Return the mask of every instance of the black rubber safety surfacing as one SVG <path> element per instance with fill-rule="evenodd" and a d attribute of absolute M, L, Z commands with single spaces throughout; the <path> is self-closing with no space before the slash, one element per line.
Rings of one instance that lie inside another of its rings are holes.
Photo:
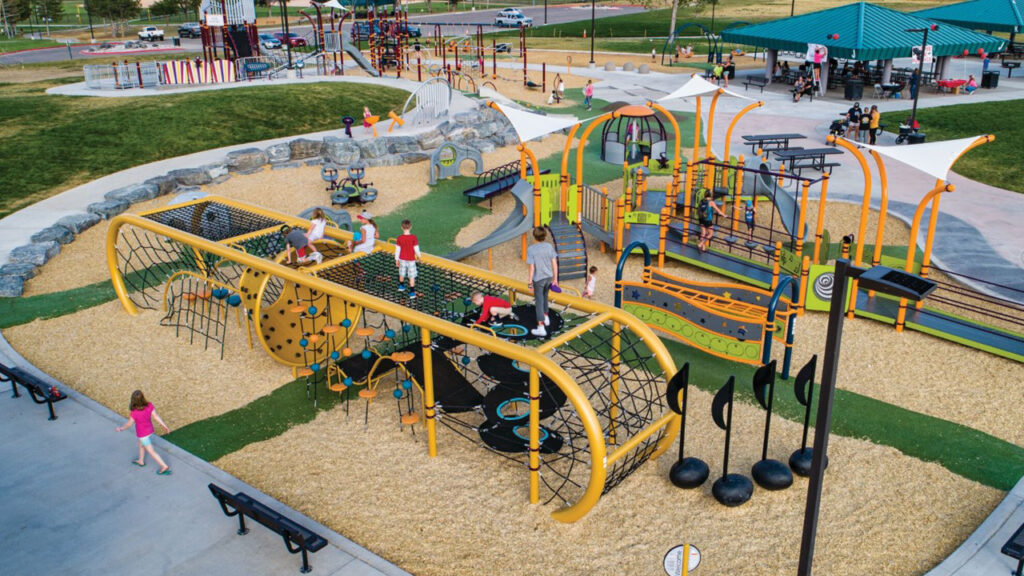
<path fill-rule="evenodd" d="M 485 395 L 483 404 L 484 414 L 489 422 L 505 422 L 519 424 L 525 422 L 529 413 L 529 395 L 526 386 L 519 384 L 506 384 L 500 383 Z M 561 389 L 551 381 L 546 378 L 541 379 L 541 388 L 539 418 L 543 420 L 549 418 L 566 403 L 567 397 Z M 522 409 L 516 409 L 517 405 Z"/>
<path fill-rule="evenodd" d="M 478 429 L 479 436 L 487 446 L 497 451 L 509 453 L 528 453 L 529 445 L 528 428 L 524 425 L 508 425 L 501 423 L 484 422 Z M 540 453 L 551 454 L 559 452 L 564 444 L 562 437 L 553 431 L 541 426 L 540 430 Z"/>

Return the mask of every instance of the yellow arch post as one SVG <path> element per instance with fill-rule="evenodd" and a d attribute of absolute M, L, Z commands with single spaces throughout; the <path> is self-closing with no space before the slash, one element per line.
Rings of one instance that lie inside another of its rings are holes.
<path fill-rule="evenodd" d="M 920 223 L 923 213 L 929 202 L 930 202 L 940 194 L 944 192 L 952 192 L 956 189 L 953 185 L 944 183 L 942 180 L 937 180 L 935 187 L 928 192 L 922 199 L 918 205 L 912 223 L 909 242 L 905 264 L 905 271 L 912 274 L 915 257 L 916 243 L 916 239 L 919 231 Z M 907 300 L 902 298 L 900 300 L 895 326 L 897 331 L 902 333 L 905 323 Z"/>
<path fill-rule="evenodd" d="M 667 234 L 670 218 L 670 209 L 666 207 L 660 211 L 659 230 L 658 267 L 663 268 L 664 266 L 666 250 Z"/>
<path fill-rule="evenodd" d="M 605 113 L 595 119 L 584 131 L 577 146 L 576 157 L 576 185 L 580 188 L 583 184 L 583 168 L 584 152 L 587 141 L 590 135 L 595 128 L 613 117 L 613 113 Z"/>
<path fill-rule="evenodd" d="M 572 144 L 574 140 L 576 132 L 577 132 L 581 124 L 574 124 L 570 130 L 563 151 L 561 162 L 560 180 L 561 188 L 561 209 L 564 214 L 567 210 L 567 199 L 569 184 L 568 161 Z M 577 210 L 581 210 L 580 191 L 580 187 L 577 185 Z"/>
<path fill-rule="evenodd" d="M 428 455 L 432 458 L 437 456 L 436 409 L 433 382 L 433 361 L 431 347 L 431 334 L 429 329 L 421 329 L 422 365 L 424 377 L 422 385 L 423 389 L 424 417 L 426 421 L 428 444 Z"/>
<path fill-rule="evenodd" d="M 724 148 L 724 160 L 728 161 L 730 157 L 731 141 L 733 130 L 740 119 L 749 112 L 756 108 L 764 106 L 764 101 L 757 101 L 741 109 L 732 119 L 726 133 Z"/>
<path fill-rule="evenodd" d="M 696 103 L 693 152 L 692 162 L 696 162 L 699 157 L 700 144 L 699 144 L 701 120 L 701 97 L 697 96 L 695 99 Z"/>
<path fill-rule="evenodd" d="M 813 260 L 815 264 L 819 262 L 821 243 L 823 237 L 825 208 L 827 200 L 827 192 L 830 176 L 828 173 L 822 175 L 822 181 L 820 190 L 815 233 L 815 238 L 813 254 Z"/>
<path fill-rule="evenodd" d="M 743 180 L 743 170 L 736 169 L 735 172 L 735 180 L 733 188 L 733 212 L 731 230 L 734 237 L 737 233 Z M 745 160 L 743 155 L 740 155 L 737 161 L 737 167 L 743 167 Z"/>
<path fill-rule="evenodd" d="M 608 457 L 601 422 L 585 394 L 570 376 L 552 359 L 544 355 L 545 350 L 523 347 L 496 338 L 488 334 L 316 277 L 316 269 L 297 270 L 229 246 L 235 238 L 215 242 L 163 224 L 140 215 L 122 214 L 112 220 L 107 233 L 108 266 L 114 288 L 123 307 L 132 315 L 139 312 L 129 298 L 124 279 L 118 267 L 117 241 L 123 226 L 130 226 L 159 235 L 241 266 L 263 271 L 284 281 L 297 284 L 404 321 L 426 332 L 420 337 L 427 343 L 432 334 L 446 336 L 520 362 L 548 378 L 564 392 L 584 430 L 590 450 L 589 479 L 580 498 L 574 503 L 552 513 L 553 518 L 565 522 L 577 521 L 595 505 L 603 491 L 608 468 L 618 459 L 626 456 L 629 450 L 657 434 L 664 434 L 650 457 L 655 458 L 669 448 L 679 430 L 679 416 L 669 412 L 656 420 Z M 581 313 L 602 315 L 604 320 L 625 326 L 642 339 L 665 374 L 674 375 L 676 367 L 666 348 L 649 327 L 633 316 L 616 308 L 565 294 L 553 294 L 552 302 L 571 307 Z M 521 293 L 528 292 L 524 283 L 424 253 L 422 257 L 425 263 L 501 285 Z M 205 197 L 201 201 L 217 203 L 273 218 L 279 221 L 298 225 L 306 221 L 220 197 Z M 351 232 L 328 228 L 325 235 L 336 240 L 349 240 Z M 585 323 L 561 336 L 563 342 L 579 335 L 579 330 L 590 327 Z M 424 401 L 429 401 L 425 386 Z"/>
<path fill-rule="evenodd" d="M 683 207 L 683 220 L 681 244 L 684 246 L 688 243 L 690 213 L 691 201 L 696 170 L 693 160 L 687 162 L 687 174 L 685 182 L 684 200 Z"/>
<path fill-rule="evenodd" d="M 720 97 L 724 92 L 724 89 L 720 88 L 713 94 L 712 101 L 709 107 L 707 126 L 707 134 L 705 146 L 705 158 L 709 158 L 713 157 L 712 147 L 714 116 L 718 101 Z"/>
<path fill-rule="evenodd" d="M 827 141 L 841 146 L 850 152 L 857 160 L 861 168 L 864 178 L 864 190 L 858 228 L 858 234 L 856 239 L 857 245 L 854 258 L 854 265 L 859 267 L 862 263 L 865 237 L 870 204 L 871 188 L 871 172 L 864 156 L 859 149 L 844 138 L 838 138 L 829 134 Z M 851 280 L 850 299 L 847 311 L 847 318 L 853 318 L 855 313 L 858 281 L 855 277 Z"/>
<path fill-rule="evenodd" d="M 797 227 L 797 235 L 795 243 L 794 251 L 797 258 L 803 257 L 804 237 L 804 230 L 806 226 L 806 208 L 808 200 L 810 181 L 804 180 L 801 187 L 801 196 Z"/>

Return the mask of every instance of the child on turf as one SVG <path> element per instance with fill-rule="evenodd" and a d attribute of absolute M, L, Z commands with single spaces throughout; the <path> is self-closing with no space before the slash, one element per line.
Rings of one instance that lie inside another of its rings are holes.
<path fill-rule="evenodd" d="M 135 426 L 139 451 L 138 459 L 132 462 L 139 467 L 145 466 L 145 455 L 147 451 L 159 465 L 158 475 L 168 475 L 172 473 L 169 467 L 154 450 L 152 446 L 152 436 L 154 432 L 153 418 L 161 425 L 165 432 L 169 433 L 169 428 L 156 412 L 155 406 L 147 401 L 144 395 L 139 389 L 132 393 L 130 404 L 130 416 L 124 425 L 116 427 L 116 432 L 121 432 Z"/>
<path fill-rule="evenodd" d="M 558 275 L 557 253 L 552 245 L 546 242 L 546 232 L 544 228 L 538 226 L 533 232 L 535 243 L 527 249 L 527 261 L 529 273 L 529 288 L 534 292 L 537 327 L 530 332 L 535 336 L 542 337 L 547 336 L 546 326 L 550 323 L 548 316 L 548 293 Z"/>
<path fill-rule="evenodd" d="M 415 289 L 415 279 L 417 275 L 416 261 L 420 258 L 420 250 L 417 237 L 411 233 L 411 220 L 403 220 L 401 224 L 402 234 L 397 238 L 395 258 L 398 268 L 399 282 L 398 291 L 405 291 L 404 281 L 407 277 L 409 281 L 408 295 L 410 299 L 416 298 Z"/>
<path fill-rule="evenodd" d="M 363 127 L 364 125 L 364 132 L 370 132 L 372 128 L 372 125 L 370 121 L 371 117 L 373 116 L 368 106 L 364 106 L 363 114 L 364 118 Z"/>
<path fill-rule="evenodd" d="M 598 268 L 595 266 L 590 266 L 586 284 L 582 294 L 583 297 L 589 299 L 593 299 L 594 293 L 596 289 L 597 276 Z"/>
<path fill-rule="evenodd" d="M 307 238 L 307 234 L 300 229 L 294 228 L 286 224 L 280 227 L 280 233 L 285 237 L 286 243 L 287 260 L 290 265 L 293 261 L 292 254 L 292 249 L 294 248 L 298 257 L 297 260 L 299 264 L 305 264 L 312 261 L 318 264 L 322 262 L 323 256 L 317 251 L 315 247 Z"/>
<path fill-rule="evenodd" d="M 514 314 L 512 306 L 508 301 L 494 296 L 486 295 L 479 291 L 472 294 L 471 300 L 474 305 L 481 307 L 481 314 L 475 324 L 486 325 L 492 318 L 500 320 L 505 319 L 518 320 L 518 317 Z"/>

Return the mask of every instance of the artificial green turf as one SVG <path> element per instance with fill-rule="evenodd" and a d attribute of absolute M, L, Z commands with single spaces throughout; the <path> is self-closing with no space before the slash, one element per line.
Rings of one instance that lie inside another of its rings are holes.
<path fill-rule="evenodd" d="M 316 410 L 308 396 L 304 377 L 284 385 L 267 395 L 261 397 L 241 407 L 216 416 L 195 422 L 178 429 L 165 436 L 166 439 L 204 460 L 213 461 L 243 448 L 249 444 L 270 439 L 282 434 L 294 426 L 310 422 L 316 417 L 318 410 L 328 410 L 339 404 L 345 396 L 325 391 L 321 382 Z M 344 395 L 356 393 L 354 387 L 348 389 Z M 322 372 L 318 377 L 323 378 Z"/>
<path fill-rule="evenodd" d="M 50 39 L 46 39 L 34 40 L 22 38 L 0 40 L 0 54 L 17 51 L 38 48 L 44 48 L 60 46 L 61 45 Z"/>
<path fill-rule="evenodd" d="M 376 85 L 346 84 L 343 88 L 333 83 L 269 86 L 132 98 L 75 98 L 45 95 L 44 90 L 53 83 L 39 83 L 28 86 L 0 88 L 0 174 L 5 174 L 4 186 L 0 188 L 0 216 L 78 182 L 88 181 L 132 166 L 224 146 L 336 128 L 342 115 L 360 117 L 364 103 L 381 114 L 401 105 L 408 93 Z"/>
<path fill-rule="evenodd" d="M 990 185 L 1024 194 L 1024 165 L 1021 161 L 1018 136 L 1024 132 L 1024 100 L 1012 100 L 996 102 L 971 102 L 970 96 L 962 96 L 958 99 L 962 104 L 932 108 L 918 108 L 917 118 L 929 142 L 971 137 L 987 134 L 994 134 L 996 138 L 993 142 L 982 145 L 969 152 L 955 163 L 952 169 L 957 173 Z M 888 131 L 897 132 L 899 124 L 910 115 L 904 111 L 882 114 L 882 123 L 886 123 Z"/>
<path fill-rule="evenodd" d="M 106 280 L 85 286 L 59 292 L 19 298 L 0 298 L 0 329 L 27 323 L 40 319 L 56 318 L 108 302 L 116 298 L 116 294 L 110 281 Z"/>

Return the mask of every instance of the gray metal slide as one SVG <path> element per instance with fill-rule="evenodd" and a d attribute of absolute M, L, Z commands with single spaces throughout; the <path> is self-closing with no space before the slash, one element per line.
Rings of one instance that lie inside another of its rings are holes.
<path fill-rule="evenodd" d="M 763 173 L 751 178 L 744 178 L 744 194 L 751 194 L 752 192 L 772 198 L 781 223 L 787 232 L 792 236 L 799 236 L 796 232 L 799 211 L 796 200 L 796 192 L 791 179 L 789 186 L 779 187 L 773 177 Z M 765 163 L 755 158 L 746 163 L 746 167 L 766 171 L 777 171 L 777 167 L 773 166 L 769 163 Z M 802 234 L 806 241 L 809 230 L 806 222 Z"/>
<path fill-rule="evenodd" d="M 364 70 L 372 76 L 378 77 L 379 73 L 365 57 L 361 53 L 356 46 L 343 38 L 342 43 L 344 51 Z"/>
<path fill-rule="evenodd" d="M 532 230 L 533 226 L 533 186 L 528 180 L 519 179 L 510 191 L 516 200 L 516 204 L 512 211 L 503 223 L 494 230 L 491 234 L 468 247 L 457 250 L 444 256 L 448 259 L 457 261 L 519 237 L 523 234 Z"/>

